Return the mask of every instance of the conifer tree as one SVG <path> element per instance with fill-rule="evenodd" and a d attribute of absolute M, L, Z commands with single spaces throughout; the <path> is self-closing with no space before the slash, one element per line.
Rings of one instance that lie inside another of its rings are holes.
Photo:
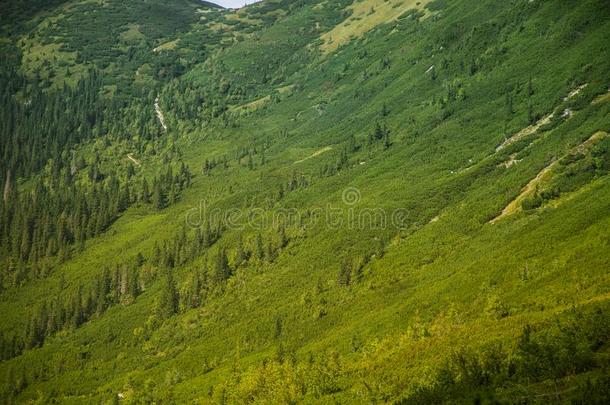
<path fill-rule="evenodd" d="M 150 195 L 149 186 L 147 181 L 145 177 L 142 182 L 142 188 L 140 200 L 145 203 L 150 203 Z"/>
<path fill-rule="evenodd" d="M 243 240 L 242 235 L 240 234 L 238 239 L 235 257 L 235 267 L 239 267 L 247 258 L 245 250 L 244 251 Z"/>
<path fill-rule="evenodd" d="M 384 142 L 383 147 L 384 145 L 384 150 L 386 150 L 391 146 L 390 137 L 389 139 L 390 132 L 387 128 L 384 132 Z"/>
<path fill-rule="evenodd" d="M 278 232 L 279 234 L 279 246 L 280 248 L 284 248 L 288 243 L 288 239 L 286 235 L 285 225 L 281 225 Z"/>
<path fill-rule="evenodd" d="M 76 328 L 80 326 L 85 320 L 84 309 L 83 311 L 82 292 L 82 288 L 80 285 L 76 294 L 73 299 L 72 306 L 72 326 Z"/>
<path fill-rule="evenodd" d="M 160 181 L 155 178 L 153 185 L 153 197 L 152 199 L 153 203 L 153 207 L 159 210 L 165 208 L 166 204 L 166 200 L 165 191 L 164 191 Z"/>
<path fill-rule="evenodd" d="M 176 314 L 178 310 L 178 306 L 179 298 L 173 278 L 172 269 L 167 269 L 163 280 L 163 284 L 160 296 L 158 301 L 157 312 L 160 317 L 166 319 Z"/>
<path fill-rule="evenodd" d="M 218 250 L 213 276 L 213 281 L 215 285 L 220 285 L 224 282 L 230 277 L 231 273 L 225 248 L 222 248 Z"/>

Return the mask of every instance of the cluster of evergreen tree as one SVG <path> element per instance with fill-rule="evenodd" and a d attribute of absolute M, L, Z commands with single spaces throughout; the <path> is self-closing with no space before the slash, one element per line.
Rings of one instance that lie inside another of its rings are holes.
<path fill-rule="evenodd" d="M 384 149 L 388 149 L 391 145 L 390 138 L 391 131 L 390 130 L 385 123 L 377 122 L 373 131 L 373 132 L 369 133 L 368 140 L 369 146 L 377 142 L 382 141 Z M 385 111 L 385 105 L 384 108 Z"/>
<path fill-rule="evenodd" d="M 238 149 L 235 153 L 235 160 L 238 166 L 245 166 L 250 170 L 254 170 L 258 167 L 262 167 L 267 163 L 266 150 L 269 146 L 268 140 L 261 145 L 256 145 L 249 147 L 245 147 Z M 222 158 L 205 159 L 204 163 L 202 166 L 202 172 L 206 175 L 210 175 L 215 167 L 221 167 L 225 170 L 229 168 L 229 163 L 226 155 L 223 155 Z"/>
<path fill-rule="evenodd" d="M 269 148 L 270 144 L 269 140 L 267 139 L 260 145 L 253 145 L 249 147 L 245 147 L 241 148 L 235 152 L 235 158 L 239 166 L 243 165 L 244 159 L 249 170 L 254 170 L 255 168 L 264 166 L 267 162 L 266 150 Z"/>
<path fill-rule="evenodd" d="M 116 174 L 107 177 L 104 181 L 94 182 L 90 186 L 77 185 L 68 174 L 66 182 L 55 182 L 48 185 L 40 178 L 30 192 L 19 193 L 11 187 L 5 189 L 4 199 L 0 204 L 0 224 L 1 256 L 5 265 L 0 275 L 0 287 L 18 285 L 29 276 L 45 275 L 47 271 L 45 258 L 57 256 L 62 260 L 68 257 L 74 244 L 79 249 L 83 248 L 86 240 L 102 233 L 117 219 L 120 214 L 136 202 L 153 205 L 158 210 L 177 200 L 181 191 L 190 185 L 192 175 L 186 164 L 182 164 L 176 174 L 170 164 L 164 174 L 154 180 L 151 193 L 147 180 L 143 178 L 140 190 L 130 180 L 120 181 Z M 94 180 L 101 176 L 97 169 L 92 169 Z"/>
<path fill-rule="evenodd" d="M 80 285 L 71 297 L 58 296 L 41 304 L 38 308 L 32 310 L 22 336 L 16 333 L 11 336 L 0 335 L 0 359 L 7 359 L 17 356 L 24 350 L 42 346 L 47 338 L 60 330 L 79 327 L 86 322 L 101 315 L 112 305 L 131 302 L 139 296 L 145 287 L 140 273 L 142 261 L 137 260 L 135 264 L 127 265 L 117 265 L 112 269 L 106 268 L 93 282 Z M 60 281 L 60 290 L 64 290 L 63 277 Z"/>
<path fill-rule="evenodd" d="M 189 238 L 184 227 L 175 238 L 164 242 L 162 246 L 156 245 L 154 250 L 152 263 L 163 271 L 163 283 L 162 292 L 158 301 L 156 311 L 157 315 L 162 318 L 167 318 L 179 312 L 203 305 L 209 293 L 223 291 L 227 282 L 235 273 L 239 269 L 251 265 L 257 266 L 274 261 L 280 250 L 286 247 L 289 242 L 284 226 L 279 226 L 273 234 L 267 236 L 265 242 L 261 233 L 252 236 L 247 246 L 240 235 L 234 248 L 220 247 L 209 261 L 209 248 L 217 242 L 222 232 L 221 226 L 212 231 L 210 225 L 196 229 L 193 237 Z M 203 254 L 203 266 L 193 268 L 180 289 L 177 286 L 172 272 L 175 267 L 186 265 Z"/>
<path fill-rule="evenodd" d="M 133 133 L 138 133 L 134 146 L 142 153 L 151 142 L 157 142 L 161 132 L 152 107 L 153 91 L 136 98 L 108 97 L 103 94 L 103 79 L 97 70 L 88 70 L 74 86 L 48 87 L 36 72 L 33 79 L 25 77 L 20 71 L 20 61 L 18 57 L 4 59 L 0 65 L 0 184 L 3 195 L 0 204 L 0 257 L 3 265 L 0 274 L 0 288 L 19 284 L 31 274 L 45 275 L 49 264 L 45 258 L 56 256 L 64 260 L 70 253 L 70 246 L 84 247 L 85 240 L 101 233 L 125 210 L 136 201 L 152 204 L 159 209 L 175 202 L 182 190 L 190 185 L 192 174 L 183 163 L 175 174 L 170 164 L 166 173 L 153 180 L 152 187 L 144 178 L 139 191 L 133 179 L 136 170 L 132 166 L 105 174 L 99 154 L 89 163 L 74 149 L 96 138 L 110 133 L 117 138 L 133 139 Z"/>
<path fill-rule="evenodd" d="M 202 173 L 208 176 L 211 175 L 213 169 L 214 169 L 219 166 L 226 170 L 229 167 L 227 157 L 223 155 L 222 159 L 218 159 L 214 158 L 210 160 L 206 158 L 203 165 L 202 166 Z"/>
<path fill-rule="evenodd" d="M 85 240 L 100 234 L 126 209 L 133 203 L 134 197 L 128 183 L 121 184 L 117 178 L 113 176 L 103 183 L 95 183 L 88 187 L 77 186 L 73 183 L 54 187 L 46 184 L 41 180 L 37 181 L 31 192 L 20 193 L 13 191 L 5 194 L 5 199 L 0 205 L 0 238 L 2 242 L 2 255 L 8 262 L 2 277 L 15 276 L 11 284 L 18 284 L 21 278 L 21 274 L 27 264 L 37 267 L 43 258 L 57 255 L 62 259 L 67 257 L 70 245 L 75 244 L 80 247 L 84 246 Z M 44 273 L 44 269 L 36 269 L 40 272 Z"/>
<path fill-rule="evenodd" d="M 310 183 L 307 177 L 303 174 L 298 174 L 294 169 L 290 180 L 284 183 L 280 183 L 278 190 L 277 199 L 280 200 L 284 197 L 287 192 L 290 192 L 308 187 Z"/>
<path fill-rule="evenodd" d="M 147 180 L 143 180 L 141 197 L 143 202 L 151 202 L 154 208 L 161 209 L 176 202 L 181 191 L 190 186 L 192 175 L 188 167 L 182 162 L 178 172 L 174 174 L 173 167 L 169 165 L 165 174 L 161 175 L 159 178 L 155 177 L 152 184 L 152 196 L 149 192 Z"/>
<path fill-rule="evenodd" d="M 73 87 L 65 85 L 56 91 L 43 91 L 37 78 L 29 83 L 15 71 L 14 81 L 9 78 L 0 81 L 0 173 L 4 174 L 0 181 L 4 187 L 5 182 L 32 175 L 45 167 L 48 161 L 52 160 L 52 172 L 58 175 L 63 165 L 69 164 L 64 157 L 74 145 L 92 138 L 103 130 L 105 120 L 110 118 L 105 110 L 105 105 L 100 100 L 99 94 L 102 84 L 102 77 L 93 69 Z"/>

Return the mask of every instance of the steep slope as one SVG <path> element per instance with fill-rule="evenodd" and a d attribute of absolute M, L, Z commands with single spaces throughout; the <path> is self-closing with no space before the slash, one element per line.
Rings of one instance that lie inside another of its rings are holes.
<path fill-rule="evenodd" d="M 265 1 L 233 13 L 207 12 L 186 31 L 154 41 L 183 66 L 176 74 L 153 79 L 168 130 L 134 149 L 145 157 L 131 175 L 139 180 L 154 175 L 157 165 L 184 163 L 193 175 L 168 187 L 164 196 L 172 203 L 157 205 L 137 196 L 108 227 L 84 240 L 82 247 L 67 245 L 68 254 L 35 277 L 31 260 L 20 282 L 12 284 L 15 270 L 4 270 L 1 296 L 4 397 L 8 401 L 235 403 L 372 403 L 381 402 L 429 403 L 485 401 L 607 400 L 607 390 L 610 238 L 610 147 L 605 136 L 590 144 L 591 135 L 610 131 L 608 88 L 610 15 L 604 1 L 556 2 L 433 1 L 411 8 L 405 3 L 302 1 Z M 545 181 L 553 196 L 491 223 L 551 163 L 553 176 Z M 79 148 L 101 152 L 103 169 L 131 155 L 110 153 L 121 142 L 102 132 L 98 139 L 78 141 Z M 367 26 L 335 49 L 324 40 L 360 21 Z M 146 98 L 150 125 L 155 125 L 155 91 Z M 110 67 L 104 84 L 117 83 L 122 76 Z M 203 32 L 207 38 L 200 49 L 186 45 Z M 378 20 L 357 13 L 368 9 L 389 16 Z M 132 182 L 119 171 L 121 187 Z"/>

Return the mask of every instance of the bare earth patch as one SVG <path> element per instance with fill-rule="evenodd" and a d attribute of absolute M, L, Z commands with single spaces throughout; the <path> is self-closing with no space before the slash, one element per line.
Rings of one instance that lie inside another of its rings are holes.
<path fill-rule="evenodd" d="M 153 49 L 154 52 L 159 52 L 165 50 L 170 50 L 175 49 L 178 44 L 179 40 L 180 39 L 175 39 L 177 40 L 170 41 L 162 44 Z"/>
<path fill-rule="evenodd" d="M 520 194 L 503 209 L 502 213 L 489 222 L 493 224 L 503 218 L 521 210 L 523 201 L 539 188 L 540 185 L 550 180 L 554 174 L 553 170 L 561 159 L 556 159 L 540 171 L 537 176 L 528 182 L 526 186 L 521 190 Z M 593 146 L 602 139 L 609 135 L 608 133 L 601 131 L 595 133 L 585 141 L 570 150 L 565 156 L 569 154 L 584 154 Z"/>
<path fill-rule="evenodd" d="M 165 118 L 161 109 L 159 105 L 159 98 L 157 97 L 154 104 L 156 114 L 160 123 L 163 128 L 163 129 L 167 131 L 167 126 L 165 122 Z"/>
<path fill-rule="evenodd" d="M 610 102 L 610 89 L 608 89 L 608 92 L 597 97 L 592 101 L 592 104 L 598 104 L 604 102 Z"/>
<path fill-rule="evenodd" d="M 317 151 L 305 158 L 294 162 L 294 164 L 298 164 L 315 157 L 320 155 L 333 149 L 332 148 L 331 146 L 327 146 Z"/>
<path fill-rule="evenodd" d="M 551 113 L 541 119 L 537 122 L 523 129 L 504 141 L 503 143 L 496 147 L 496 152 L 498 152 L 510 145 L 531 134 L 535 133 L 541 127 L 546 124 L 550 123 L 555 113 Z"/>
<path fill-rule="evenodd" d="M 131 153 L 129 153 L 128 155 L 127 153 L 127 158 L 131 161 L 137 166 L 139 167 L 141 166 L 141 162 L 139 160 L 135 159 Z"/>
<path fill-rule="evenodd" d="M 262 107 L 271 101 L 271 97 L 272 96 L 268 95 L 261 98 L 245 104 L 238 106 L 236 106 L 230 107 L 230 110 L 235 111 L 254 111 Z"/>

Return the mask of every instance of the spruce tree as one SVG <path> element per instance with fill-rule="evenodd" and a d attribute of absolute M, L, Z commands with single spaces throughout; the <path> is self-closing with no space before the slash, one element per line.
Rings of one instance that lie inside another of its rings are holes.
<path fill-rule="evenodd" d="M 162 186 L 161 181 L 159 181 L 155 178 L 153 185 L 153 200 L 152 198 L 154 208 L 159 210 L 165 208 L 166 204 L 166 199 L 165 192 Z"/>
<path fill-rule="evenodd" d="M 164 319 L 171 317 L 177 313 L 178 309 L 179 298 L 173 278 L 172 270 L 168 269 L 164 277 L 162 289 L 158 302 L 157 312 L 160 317 Z"/>
<path fill-rule="evenodd" d="M 147 181 L 145 177 L 142 182 L 142 188 L 140 200 L 145 203 L 150 203 L 150 195 L 149 186 Z"/>
<path fill-rule="evenodd" d="M 82 287 L 79 286 L 76 294 L 73 299 L 72 306 L 72 326 L 76 328 L 80 326 L 85 320 L 84 309 L 83 311 L 82 292 Z"/>
<path fill-rule="evenodd" d="M 247 259 L 243 244 L 243 239 L 240 233 L 238 240 L 235 257 L 235 266 L 238 267 Z"/>
<path fill-rule="evenodd" d="M 387 128 L 386 129 L 384 132 L 384 142 L 383 147 L 384 145 L 384 150 L 386 150 L 391 146 L 390 137 L 389 139 L 390 132 Z"/>
<path fill-rule="evenodd" d="M 225 248 L 221 248 L 218 252 L 215 265 L 213 276 L 213 281 L 216 285 L 220 285 L 224 282 L 230 277 L 231 273 Z"/>
<path fill-rule="evenodd" d="M 380 140 L 384 137 L 384 131 L 380 123 L 378 122 L 377 121 L 375 127 L 374 131 L 374 135 L 375 139 Z"/>

